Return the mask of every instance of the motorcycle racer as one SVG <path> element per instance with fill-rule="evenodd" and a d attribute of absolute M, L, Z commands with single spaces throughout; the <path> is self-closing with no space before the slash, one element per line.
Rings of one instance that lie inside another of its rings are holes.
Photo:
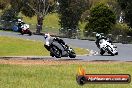
<path fill-rule="evenodd" d="M 102 34 L 97 33 L 96 35 L 96 39 L 97 39 L 95 43 L 96 43 L 97 46 L 100 50 L 100 54 L 102 55 L 106 52 L 109 54 L 113 55 L 111 56 L 118 55 L 117 47 L 113 44 L 112 45 L 112 41 L 107 38 L 103 36 L 100 35 Z"/>
<path fill-rule="evenodd" d="M 111 43 L 113 42 L 109 39 L 105 37 L 98 33 L 96 35 L 96 42 L 95 42 L 98 48 L 100 48 L 99 43 L 100 40 L 103 39 L 104 39 L 110 43 Z"/>
<path fill-rule="evenodd" d="M 61 39 L 57 37 L 51 37 L 49 33 L 46 33 L 44 36 L 44 38 L 46 41 L 44 46 L 48 51 L 50 47 L 50 43 L 54 41 L 58 41 L 57 42 L 66 46 L 68 45 Z"/>
<path fill-rule="evenodd" d="M 18 26 L 20 33 L 22 30 L 22 25 L 25 24 L 21 19 L 18 19 L 17 24 L 18 22 Z"/>
<path fill-rule="evenodd" d="M 46 33 L 44 36 L 45 42 L 44 46 L 49 52 L 50 50 L 50 56 L 58 58 L 64 57 L 68 57 L 69 56 L 71 58 L 75 58 L 76 56 L 76 54 L 74 50 L 69 46 L 61 39 L 57 37 L 51 37 L 49 33 Z"/>

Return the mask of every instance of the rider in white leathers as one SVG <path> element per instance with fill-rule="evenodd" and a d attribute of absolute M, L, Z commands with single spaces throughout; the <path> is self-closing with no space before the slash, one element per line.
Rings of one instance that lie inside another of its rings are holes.
<path fill-rule="evenodd" d="M 51 37 L 49 33 L 46 33 L 44 36 L 46 42 L 45 43 L 44 47 L 48 50 L 50 49 L 50 43 L 54 41 L 58 41 L 57 42 L 62 44 L 65 45 L 66 45 L 64 41 L 62 39 L 55 37 Z"/>

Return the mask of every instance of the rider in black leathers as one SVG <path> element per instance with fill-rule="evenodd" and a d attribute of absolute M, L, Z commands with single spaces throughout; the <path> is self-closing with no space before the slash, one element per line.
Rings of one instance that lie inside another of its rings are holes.
<path fill-rule="evenodd" d="M 103 39 L 104 39 L 109 42 L 112 43 L 112 41 L 107 38 L 103 36 L 100 35 L 102 34 L 97 33 L 96 36 L 96 42 L 95 42 L 98 48 L 100 48 L 99 43 L 100 40 Z"/>
<path fill-rule="evenodd" d="M 20 19 L 18 19 L 17 24 L 18 22 L 18 27 L 20 33 L 22 30 L 21 26 L 24 24 L 26 24 Z"/>

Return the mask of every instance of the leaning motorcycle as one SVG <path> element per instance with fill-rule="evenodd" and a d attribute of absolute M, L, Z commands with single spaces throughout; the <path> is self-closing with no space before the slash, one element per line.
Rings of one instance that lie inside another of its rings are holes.
<path fill-rule="evenodd" d="M 106 52 L 109 54 L 113 55 L 111 56 L 118 55 L 117 46 L 116 46 L 104 39 L 102 39 L 99 41 L 100 51 L 101 56 L 102 55 Z"/>
<path fill-rule="evenodd" d="M 24 34 L 29 34 L 31 37 L 32 33 L 29 29 L 29 25 L 27 24 L 23 24 L 21 27 L 22 30 L 19 32 L 23 35 Z"/>
<path fill-rule="evenodd" d="M 75 52 L 70 46 L 61 44 L 55 41 L 53 41 L 50 45 L 49 49 L 50 53 L 50 56 L 58 58 L 65 57 L 75 58 L 76 57 L 76 53 Z"/>

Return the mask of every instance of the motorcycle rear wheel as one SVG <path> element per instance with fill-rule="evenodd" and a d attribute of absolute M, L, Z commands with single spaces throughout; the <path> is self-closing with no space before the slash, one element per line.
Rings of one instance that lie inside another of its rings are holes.
<path fill-rule="evenodd" d="M 29 29 L 28 32 L 29 36 L 33 35 L 32 34 L 32 33 Z"/>

